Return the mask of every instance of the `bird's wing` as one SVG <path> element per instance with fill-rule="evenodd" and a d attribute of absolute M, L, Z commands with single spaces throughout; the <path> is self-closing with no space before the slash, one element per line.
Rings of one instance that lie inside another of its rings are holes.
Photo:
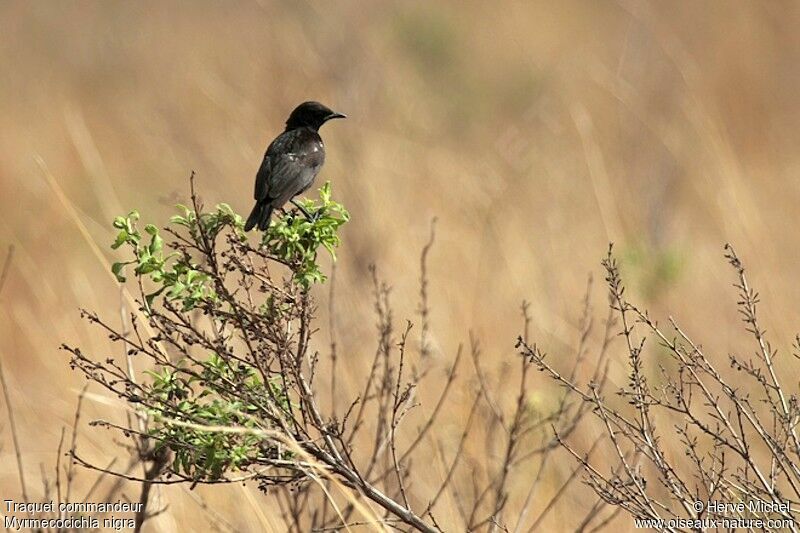
<path fill-rule="evenodd" d="M 278 138 L 271 144 L 266 153 L 256 178 L 255 191 L 255 200 L 260 201 L 265 200 L 272 201 L 277 200 L 281 205 L 303 190 L 314 176 L 321 163 L 320 156 L 324 158 L 324 152 L 320 155 L 320 150 L 313 145 L 301 142 L 305 140 L 296 135 L 286 135 Z"/>
<path fill-rule="evenodd" d="M 256 177 L 255 192 L 254 196 L 257 201 L 275 199 L 280 197 L 292 183 L 292 175 L 296 172 L 298 156 L 294 153 L 268 153 L 265 155 Z"/>

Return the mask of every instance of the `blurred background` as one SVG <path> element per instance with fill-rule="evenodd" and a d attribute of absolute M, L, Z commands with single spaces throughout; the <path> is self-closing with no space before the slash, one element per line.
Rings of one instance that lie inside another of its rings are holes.
<path fill-rule="evenodd" d="M 113 353 L 109 339 L 80 319 L 79 307 L 118 317 L 119 287 L 109 273 L 112 217 L 135 208 L 149 221 L 166 224 L 175 204 L 186 200 L 191 169 L 206 205 L 225 201 L 245 216 L 251 207 L 253 180 L 264 150 L 296 104 L 314 98 L 349 116 L 322 128 L 329 156 L 317 184 L 331 180 L 335 197 L 351 210 L 335 274 L 337 313 L 334 326 L 341 354 L 356 375 L 370 364 L 375 339 L 369 264 L 390 284 L 397 321 L 418 320 L 420 255 L 436 216 L 437 237 L 429 256 L 432 349 L 444 368 L 471 331 L 482 343 L 487 374 L 502 385 L 514 371 L 514 342 L 521 330 L 520 301 L 531 301 L 531 335 L 550 353 L 566 352 L 576 344 L 582 296 L 589 274 L 602 281 L 599 263 L 613 240 L 632 298 L 662 320 L 671 315 L 723 361 L 729 351 L 746 351 L 722 245 L 734 244 L 762 298 L 762 319 L 776 347 L 786 351 L 800 326 L 800 231 L 800 150 L 800 4 L 793 2 L 504 1 L 500 2 L 260 2 L 1 2 L 0 12 L 0 254 L 13 244 L 15 252 L 0 299 L 0 348 L 32 495 L 42 495 L 40 465 L 51 472 L 62 427 L 70 426 L 82 379 L 70 370 L 60 343 L 76 344 L 101 358 Z M 239 530 L 282 529 L 268 498 L 253 488 L 230 487 L 198 491 Z M 159 493 L 170 508 L 147 527 L 160 531 L 196 530 L 204 524 L 197 501 L 176 486 Z M 4 405 L 0 457 L 0 497 L 21 496 Z M 78 443 L 88 456 L 107 458 L 123 453 L 108 436 L 84 429 Z M 578 489 L 549 517 L 548 527 L 573 527 L 571 509 L 589 502 Z M 449 406 L 439 437 L 456 441 L 469 401 Z M 327 324 L 328 286 L 315 288 L 323 324 Z M 114 417 L 107 406 L 87 401 L 86 416 Z M 598 316 L 605 303 L 602 282 L 591 290 Z M 787 354 L 780 364 L 790 383 L 798 376 Z M 257 502 L 267 518 L 241 510 L 242 501 Z M 500 402 L 513 403 L 516 387 L 501 388 Z M 323 350 L 331 339 L 325 326 L 315 340 Z M 515 483 L 529 485 L 530 475 L 518 471 Z M 554 479 L 571 468 L 566 460 Z M 632 528 L 622 518 L 616 528 Z"/>

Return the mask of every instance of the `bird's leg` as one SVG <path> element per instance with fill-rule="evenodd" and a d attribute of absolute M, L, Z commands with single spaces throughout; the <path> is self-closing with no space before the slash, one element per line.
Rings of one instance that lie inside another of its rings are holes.
<path fill-rule="evenodd" d="M 290 200 L 292 204 L 302 212 L 311 223 L 315 222 L 319 218 L 320 212 L 318 211 L 312 215 L 301 205 L 300 205 L 294 198 Z"/>

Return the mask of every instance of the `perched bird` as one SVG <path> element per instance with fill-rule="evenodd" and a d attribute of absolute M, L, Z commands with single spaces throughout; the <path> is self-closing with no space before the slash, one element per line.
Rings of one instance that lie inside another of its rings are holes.
<path fill-rule="evenodd" d="M 309 101 L 301 104 L 294 109 L 287 120 L 285 131 L 273 140 L 266 152 L 256 177 L 254 198 L 257 202 L 246 222 L 244 230 L 248 231 L 257 226 L 262 231 L 268 228 L 272 211 L 283 206 L 289 200 L 309 217 L 309 214 L 293 199 L 310 187 L 324 162 L 325 158 L 324 144 L 318 132 L 319 128 L 328 120 L 347 117 L 343 114 L 338 113 L 317 102 Z"/>

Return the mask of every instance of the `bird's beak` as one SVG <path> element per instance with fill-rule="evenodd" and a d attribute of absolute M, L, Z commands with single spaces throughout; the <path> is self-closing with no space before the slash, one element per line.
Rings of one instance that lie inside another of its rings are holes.
<path fill-rule="evenodd" d="M 347 118 L 345 114 L 335 112 L 333 113 L 327 117 L 327 120 L 342 118 Z"/>

